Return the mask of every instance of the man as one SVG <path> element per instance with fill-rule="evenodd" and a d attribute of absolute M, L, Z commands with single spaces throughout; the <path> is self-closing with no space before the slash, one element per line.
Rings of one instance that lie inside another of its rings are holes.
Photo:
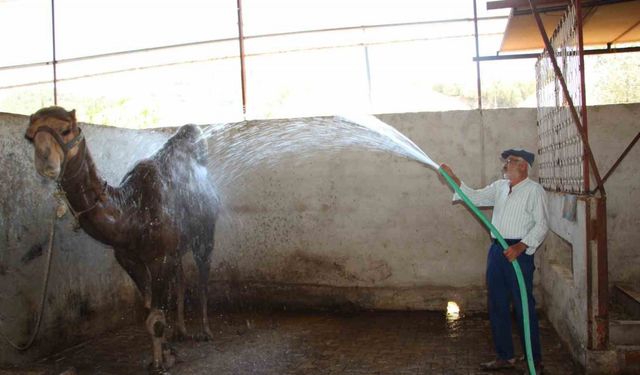
<path fill-rule="evenodd" d="M 542 186 L 528 178 L 529 169 L 534 161 L 534 154 L 522 149 L 508 149 L 501 154 L 504 161 L 503 172 L 504 178 L 495 182 L 480 190 L 471 189 L 462 182 L 445 163 L 441 166 L 476 206 L 494 207 L 492 222 L 508 243 L 509 247 L 506 252 L 494 238 L 488 253 L 486 276 L 489 297 L 488 308 L 496 356 L 495 360 L 481 364 L 481 368 L 488 371 L 514 368 L 516 363 L 511 334 L 510 302 L 513 301 L 524 351 L 524 342 L 521 298 L 514 269 L 511 263 L 517 259 L 521 269 L 526 286 L 528 302 L 532 352 L 537 374 L 542 374 L 541 352 L 538 320 L 535 309 L 535 301 L 532 294 L 534 265 L 534 253 L 545 237 L 548 230 L 547 219 L 546 196 Z M 460 200 L 456 193 L 453 200 Z"/>

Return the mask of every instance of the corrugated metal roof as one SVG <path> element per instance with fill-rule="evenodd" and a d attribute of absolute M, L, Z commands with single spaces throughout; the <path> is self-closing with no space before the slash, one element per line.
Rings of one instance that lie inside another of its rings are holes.
<path fill-rule="evenodd" d="M 593 2 L 583 2 L 583 37 L 585 46 L 640 42 L 640 1 L 615 1 L 607 2 L 601 1 Z M 535 19 L 528 6 L 513 7 L 505 31 L 500 50 L 506 52 L 529 50 L 539 50 L 545 47 L 536 23 Z M 537 6 L 547 33 L 550 36 L 564 13 L 563 7 L 558 7 L 558 3 L 566 5 L 566 1 L 560 1 L 555 4 L 546 4 Z M 514 1 L 510 2 L 504 1 L 504 5 L 512 4 L 521 5 L 523 1 Z"/>

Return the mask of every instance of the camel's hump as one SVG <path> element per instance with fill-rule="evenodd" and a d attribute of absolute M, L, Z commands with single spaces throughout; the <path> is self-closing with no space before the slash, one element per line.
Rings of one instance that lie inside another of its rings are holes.
<path fill-rule="evenodd" d="M 187 124 L 182 126 L 181 126 L 175 134 L 170 138 L 189 140 L 193 142 L 197 141 L 202 134 L 202 130 L 197 126 L 193 124 Z"/>
<path fill-rule="evenodd" d="M 206 163 L 208 155 L 207 144 L 206 140 L 202 138 L 202 131 L 197 125 L 189 124 L 180 127 L 167 141 L 157 153 L 152 158 L 158 161 L 164 166 L 172 166 L 180 168 L 188 166 L 183 164 L 192 160 L 202 164 Z"/>

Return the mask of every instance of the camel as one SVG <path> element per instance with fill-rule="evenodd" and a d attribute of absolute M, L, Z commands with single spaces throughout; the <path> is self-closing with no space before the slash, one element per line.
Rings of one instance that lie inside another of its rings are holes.
<path fill-rule="evenodd" d="M 76 123 L 75 110 L 67 111 L 61 107 L 54 106 L 41 109 L 31 115 L 25 137 L 34 145 L 36 170 L 41 175 L 55 181 L 66 196 L 68 206 L 83 230 L 93 238 L 113 248 L 115 258 L 132 279 L 144 298 L 148 314 L 145 324 L 152 341 L 153 361 L 148 368 L 151 374 L 168 374 L 167 369 L 175 363 L 175 357 L 167 345 L 167 325 L 166 316 L 172 282 L 176 283 L 177 337 L 186 337 L 187 333 L 184 321 L 184 301 L 185 287 L 181 256 L 191 250 L 198 269 L 201 310 L 202 335 L 204 339 L 212 339 L 207 316 L 207 287 L 210 268 L 210 255 L 213 249 L 215 224 L 218 214 L 219 200 L 207 177 L 207 146 L 200 136 L 202 131 L 194 125 L 184 125 L 150 158 L 139 161 L 124 177 L 119 187 L 110 186 L 98 173 L 81 130 Z"/>

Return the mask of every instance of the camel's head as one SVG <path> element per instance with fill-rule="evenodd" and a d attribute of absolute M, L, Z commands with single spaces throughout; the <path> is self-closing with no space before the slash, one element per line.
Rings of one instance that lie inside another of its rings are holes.
<path fill-rule="evenodd" d="M 79 145 L 82 138 L 80 129 L 77 126 L 75 114 L 75 110 L 67 111 L 61 107 L 53 106 L 40 109 L 30 116 L 29 126 L 25 134 L 25 138 L 32 142 L 34 146 L 36 169 L 40 175 L 53 179 L 59 179 L 63 172 L 67 162 L 78 154 Z"/>

